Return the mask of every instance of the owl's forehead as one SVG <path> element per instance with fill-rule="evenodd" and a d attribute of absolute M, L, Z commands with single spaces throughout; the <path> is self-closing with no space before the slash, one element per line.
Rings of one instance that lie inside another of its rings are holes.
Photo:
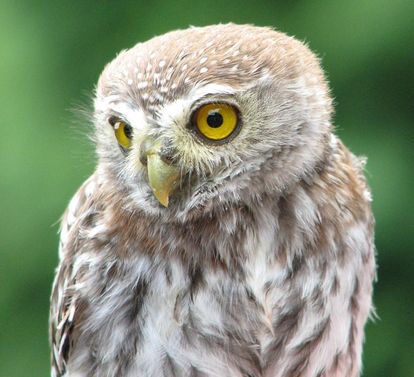
<path fill-rule="evenodd" d="M 251 26 L 228 24 L 174 31 L 139 44 L 128 50 L 121 52 L 104 70 L 98 83 L 98 94 L 106 97 L 110 96 L 123 98 L 137 102 L 139 106 L 149 111 L 154 110 L 165 104 L 189 94 L 194 88 L 220 86 L 237 90 L 252 85 L 259 80 L 283 68 L 291 55 L 290 51 L 297 43 L 294 39 L 271 29 Z"/>

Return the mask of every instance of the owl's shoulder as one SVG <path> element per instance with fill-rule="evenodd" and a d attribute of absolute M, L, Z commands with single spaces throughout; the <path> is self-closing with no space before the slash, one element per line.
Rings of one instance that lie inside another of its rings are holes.
<path fill-rule="evenodd" d="M 343 215 L 348 214 L 349 219 L 358 220 L 363 218 L 367 219 L 371 217 L 371 192 L 364 174 L 364 168 L 366 163 L 366 159 L 355 156 L 343 143 L 338 137 L 332 135 L 330 149 L 330 153 L 323 168 L 314 178 L 311 183 L 305 182 L 306 190 L 314 199 L 318 204 L 321 211 L 327 214 L 331 213 L 338 221 L 344 221 Z"/>
<path fill-rule="evenodd" d="M 83 306 L 79 301 L 73 288 L 76 283 L 76 275 L 74 271 L 74 263 L 77 253 L 81 247 L 78 242 L 79 238 L 79 232 L 83 224 L 90 220 L 96 210 L 94 203 L 99 189 L 98 178 L 96 172 L 85 181 L 72 198 L 65 212 L 62 217 L 60 229 L 59 260 L 60 259 L 53 285 L 51 299 L 50 328 L 50 332 L 52 352 L 51 358 L 52 364 L 52 376 L 57 377 L 64 375 L 66 368 L 66 364 L 75 335 L 75 326 L 82 314 Z"/>
<path fill-rule="evenodd" d="M 74 240 L 73 230 L 77 228 L 82 220 L 93 217 L 94 212 L 97 210 L 97 198 L 99 194 L 99 181 L 97 173 L 94 173 L 82 184 L 70 201 L 68 206 L 63 214 L 60 226 L 60 233 L 59 256 L 61 261 L 74 246 L 73 244 Z"/>

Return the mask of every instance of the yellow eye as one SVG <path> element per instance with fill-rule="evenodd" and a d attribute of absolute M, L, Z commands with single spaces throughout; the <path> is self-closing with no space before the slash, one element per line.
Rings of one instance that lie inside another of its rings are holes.
<path fill-rule="evenodd" d="M 201 136 L 212 141 L 221 141 L 230 137 L 238 127 L 239 119 L 237 110 L 232 105 L 221 103 L 211 103 L 201 106 L 196 112 L 194 118 L 195 126 Z"/>
<path fill-rule="evenodd" d="M 129 125 L 122 121 L 116 121 L 113 125 L 116 137 L 118 142 L 123 148 L 128 149 L 131 147 L 132 131 L 132 129 Z"/>

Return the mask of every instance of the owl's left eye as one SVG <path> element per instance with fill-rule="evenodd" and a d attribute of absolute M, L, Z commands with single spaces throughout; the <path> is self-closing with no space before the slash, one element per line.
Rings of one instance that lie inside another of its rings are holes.
<path fill-rule="evenodd" d="M 115 135 L 117 140 L 121 147 L 128 149 L 131 147 L 132 141 L 131 143 L 132 137 L 132 127 L 128 124 L 122 121 L 118 120 L 117 120 L 112 123 L 111 123 L 114 129 Z"/>
<path fill-rule="evenodd" d="M 204 140 L 221 143 L 226 142 L 231 138 L 235 136 L 240 127 L 239 116 L 238 110 L 232 105 L 224 103 L 209 103 L 202 106 L 196 110 L 193 116 L 193 126 L 197 133 Z"/>

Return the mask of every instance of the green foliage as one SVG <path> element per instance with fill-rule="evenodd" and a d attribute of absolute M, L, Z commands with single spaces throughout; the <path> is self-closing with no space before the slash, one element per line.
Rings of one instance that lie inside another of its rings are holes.
<path fill-rule="evenodd" d="M 121 49 L 173 29 L 229 21 L 273 26 L 306 41 L 322 58 L 336 101 L 335 123 L 340 136 L 355 153 L 368 156 L 367 174 L 373 189 L 377 239 L 379 274 L 375 297 L 379 319 L 368 325 L 364 360 L 366 377 L 408 377 L 414 375 L 413 349 L 414 309 L 412 290 L 414 257 L 411 253 L 414 244 L 412 187 L 413 179 L 413 57 L 412 47 L 414 2 L 405 0 L 283 1 L 257 0 L 243 3 L 237 0 L 218 2 L 203 0 L 113 2 L 71 1 L 6 1 L 0 3 L 0 110 L 1 114 L 0 163 L 0 376 L 44 376 L 49 374 L 47 333 L 48 299 L 55 266 L 57 262 L 58 220 L 72 194 L 94 168 L 94 151 L 87 137 L 91 126 L 86 117 L 74 114 L 72 109 L 90 107 L 94 85 L 103 66 Z"/>

